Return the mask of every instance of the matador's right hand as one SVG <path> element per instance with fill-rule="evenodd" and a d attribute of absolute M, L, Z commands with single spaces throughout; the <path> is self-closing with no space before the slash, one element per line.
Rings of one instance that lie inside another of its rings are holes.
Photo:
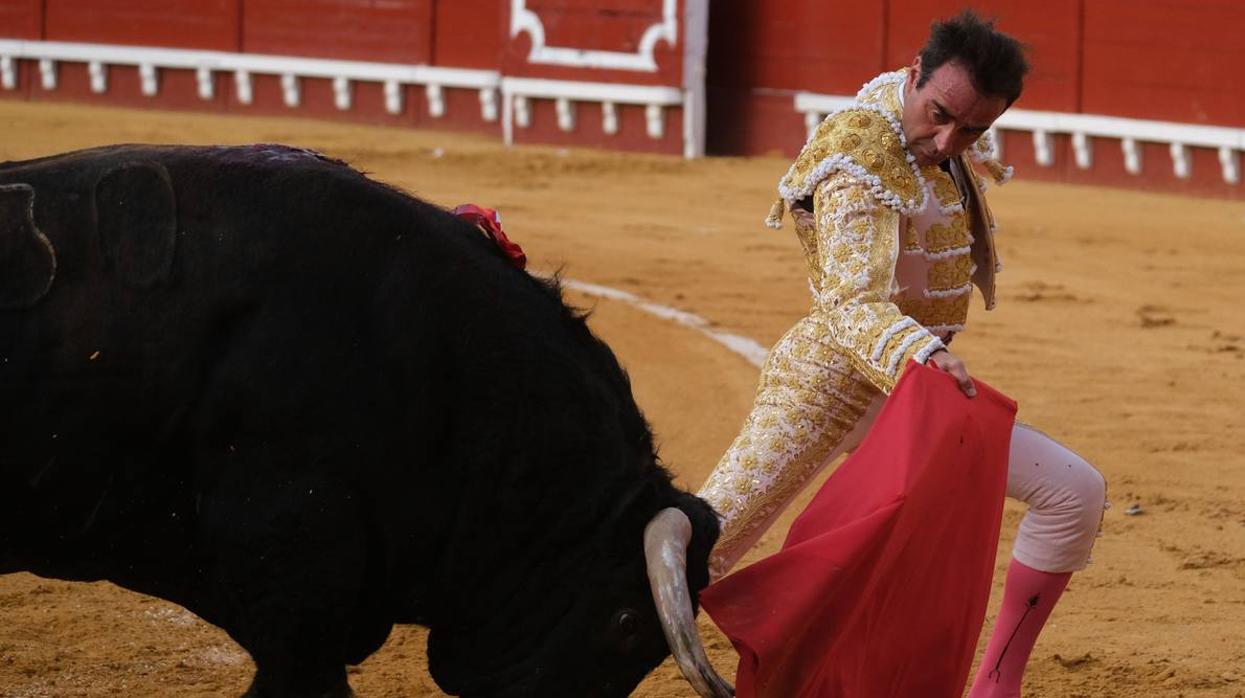
<path fill-rule="evenodd" d="M 976 396 L 976 389 L 963 361 L 945 348 L 933 352 L 927 360 L 927 364 L 952 375 L 956 380 L 961 390 L 969 398 Z"/>

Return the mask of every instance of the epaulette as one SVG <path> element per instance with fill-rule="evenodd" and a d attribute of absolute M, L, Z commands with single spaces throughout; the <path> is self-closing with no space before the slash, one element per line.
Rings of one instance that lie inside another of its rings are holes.
<path fill-rule="evenodd" d="M 914 158 L 908 151 L 901 126 L 892 114 L 875 104 L 858 104 L 830 115 L 818 127 L 779 184 L 780 201 L 776 202 L 766 222 L 770 227 L 781 227 L 781 220 L 787 208 L 811 194 L 822 180 L 837 172 L 846 174 L 864 185 L 880 203 L 905 215 L 914 215 L 925 207 L 927 194 L 924 180 Z"/>

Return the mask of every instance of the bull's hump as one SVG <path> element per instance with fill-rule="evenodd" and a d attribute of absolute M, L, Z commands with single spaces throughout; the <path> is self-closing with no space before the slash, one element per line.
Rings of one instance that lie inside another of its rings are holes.
<path fill-rule="evenodd" d="M 262 143 L 242 146 L 211 146 L 203 149 L 204 154 L 221 160 L 257 164 L 274 164 L 281 165 L 292 164 L 325 163 L 334 165 L 347 166 L 343 161 L 331 158 L 317 151 L 311 149 L 281 144 Z"/>

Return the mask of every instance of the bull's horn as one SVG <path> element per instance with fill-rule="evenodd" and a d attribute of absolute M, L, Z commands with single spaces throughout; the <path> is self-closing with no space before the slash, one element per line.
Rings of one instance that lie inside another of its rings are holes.
<path fill-rule="evenodd" d="M 656 514 L 644 530 L 644 546 L 648 575 L 658 615 L 673 655 L 683 674 L 698 694 L 706 698 L 729 698 L 734 695 L 734 688 L 718 675 L 708 660 L 696 628 L 686 576 L 686 554 L 692 531 L 691 524 L 685 513 L 676 508 L 666 508 Z"/>

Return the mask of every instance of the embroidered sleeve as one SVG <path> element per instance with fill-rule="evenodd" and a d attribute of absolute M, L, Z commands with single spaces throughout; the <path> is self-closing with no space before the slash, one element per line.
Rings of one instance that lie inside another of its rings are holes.
<path fill-rule="evenodd" d="M 922 363 L 934 352 L 943 347 L 942 342 L 911 317 L 905 316 L 891 300 L 899 240 L 899 213 L 879 203 L 866 187 L 847 174 L 838 174 L 823 181 L 816 190 L 814 207 L 817 225 L 818 260 L 823 284 L 817 299 L 817 309 L 827 317 L 830 332 L 837 343 L 848 349 L 854 365 L 878 388 L 889 393 L 910 358 Z"/>

